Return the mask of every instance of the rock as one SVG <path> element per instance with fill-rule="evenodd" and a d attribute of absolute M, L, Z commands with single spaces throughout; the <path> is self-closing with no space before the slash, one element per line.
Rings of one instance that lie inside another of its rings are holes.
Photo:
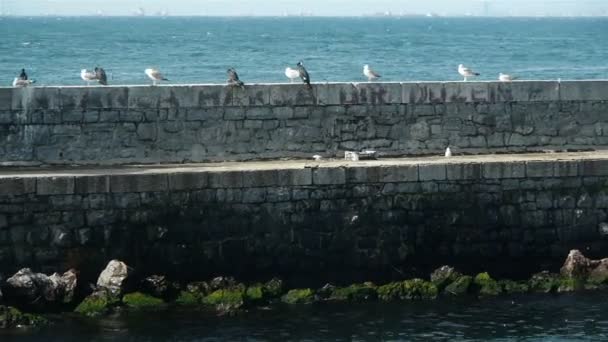
<path fill-rule="evenodd" d="M 34 273 L 28 267 L 20 270 L 6 281 L 4 289 L 7 297 L 10 297 L 11 301 L 22 305 L 31 306 L 35 306 L 41 308 L 50 304 L 68 304 L 73 301 L 75 292 L 77 285 L 77 275 L 75 270 L 69 270 L 62 275 L 55 273 L 50 276 L 40 273 Z"/>
<path fill-rule="evenodd" d="M 522 282 L 518 282 L 510 280 L 499 280 L 498 283 L 502 289 L 503 292 L 508 294 L 521 293 L 525 293 L 529 291 L 529 287 L 528 284 Z"/>
<path fill-rule="evenodd" d="M 135 292 L 124 295 L 122 301 L 129 309 L 136 310 L 156 310 L 165 308 L 165 304 L 163 300 L 140 292 Z"/>
<path fill-rule="evenodd" d="M 246 302 L 254 304 L 260 304 L 266 302 L 269 296 L 268 295 L 263 285 L 259 284 L 254 284 L 254 285 L 247 287 L 246 291 L 245 292 L 245 298 Z"/>
<path fill-rule="evenodd" d="M 473 279 L 473 284 L 477 286 L 478 292 L 481 296 L 494 296 L 500 294 L 502 290 L 501 287 L 496 280 L 495 280 L 486 272 L 480 273 Z"/>
<path fill-rule="evenodd" d="M 157 275 L 152 275 L 142 280 L 141 287 L 144 292 L 156 297 L 163 298 L 167 297 L 173 288 L 172 284 L 167 280 L 165 276 Z"/>
<path fill-rule="evenodd" d="M 347 287 L 339 288 L 334 289 L 329 299 L 332 300 L 344 301 L 359 302 L 377 299 L 378 295 L 376 289 L 378 288 L 372 283 L 367 282 L 362 284 L 354 284 Z"/>
<path fill-rule="evenodd" d="M 120 303 L 119 297 L 109 291 L 104 289 L 101 289 L 96 291 L 87 297 L 76 307 L 74 311 L 81 314 L 92 317 L 103 315 L 109 313 L 111 309 Z"/>
<path fill-rule="evenodd" d="M 284 292 L 284 284 L 282 280 L 278 278 L 273 278 L 264 284 L 264 288 L 266 293 L 268 294 L 269 298 L 279 298 Z"/>
<path fill-rule="evenodd" d="M 184 306 L 195 306 L 202 305 L 202 301 L 204 297 L 204 296 L 200 295 L 200 294 L 187 291 L 180 291 L 175 301 L 176 304 Z"/>
<path fill-rule="evenodd" d="M 281 301 L 288 304 L 313 304 L 316 300 L 315 294 L 313 290 L 309 288 L 304 289 L 293 289 L 289 291 L 281 297 Z"/>
<path fill-rule="evenodd" d="M 211 292 L 212 292 L 212 290 L 210 286 L 207 282 L 191 282 L 186 285 L 187 292 L 201 294 L 203 297 Z"/>
<path fill-rule="evenodd" d="M 33 327 L 40 326 L 48 324 L 48 320 L 41 316 L 31 314 L 23 313 L 17 309 L 13 307 L 0 305 L 0 329 L 15 328 L 23 326 Z"/>
<path fill-rule="evenodd" d="M 606 283 L 608 280 L 608 259 L 602 259 L 595 268 L 590 271 L 587 277 L 587 282 L 594 285 L 598 285 Z"/>
<path fill-rule="evenodd" d="M 583 279 L 577 278 L 562 277 L 559 281 L 559 285 L 557 288 L 557 292 L 561 293 L 566 292 L 570 292 L 577 291 L 585 288 Z"/>
<path fill-rule="evenodd" d="M 467 294 L 473 281 L 473 277 L 466 275 L 459 277 L 453 282 L 445 287 L 444 292 L 447 295 L 452 295 L 457 296 Z"/>
<path fill-rule="evenodd" d="M 244 307 L 246 299 L 245 294 L 245 289 L 243 285 L 238 285 L 231 288 L 218 289 L 203 298 L 202 302 L 207 305 L 213 305 L 220 316 L 221 315 L 232 315 L 238 312 Z"/>
<path fill-rule="evenodd" d="M 233 287 L 237 285 L 237 283 L 234 278 L 230 277 L 224 277 L 220 276 L 213 279 L 209 282 L 209 286 L 212 292 L 216 290 Z"/>
<path fill-rule="evenodd" d="M 317 297 L 323 300 L 329 299 L 337 288 L 337 287 L 329 283 L 328 283 L 323 286 L 323 287 L 316 291 L 316 293 Z"/>
<path fill-rule="evenodd" d="M 552 292 L 557 290 L 561 284 L 560 277 L 559 275 L 551 273 L 547 271 L 542 271 L 544 272 L 537 273 L 532 276 L 528 283 L 531 291 L 536 292 L 547 293 Z"/>
<path fill-rule="evenodd" d="M 446 265 L 441 267 L 437 269 L 431 273 L 430 278 L 431 282 L 441 291 L 449 284 L 453 282 L 459 278 L 462 275 L 452 267 Z"/>
<path fill-rule="evenodd" d="M 111 260 L 106 267 L 99 276 L 97 282 L 97 287 L 110 291 L 114 295 L 118 296 L 122 294 L 127 287 L 128 277 L 133 273 L 133 269 L 127 266 L 124 262 L 117 260 Z"/>
<path fill-rule="evenodd" d="M 377 288 L 377 292 L 380 299 L 385 301 L 396 300 L 424 300 L 435 299 L 439 292 L 437 288 L 433 283 L 419 279 L 413 279 L 400 282 L 395 282 L 383 285 Z"/>
<path fill-rule="evenodd" d="M 571 250 L 568 255 L 563 265 L 560 270 L 560 274 L 564 277 L 575 278 L 581 278 L 583 279 L 587 277 L 590 271 L 590 269 L 596 266 L 598 262 L 591 260 L 587 258 L 578 250 Z"/>

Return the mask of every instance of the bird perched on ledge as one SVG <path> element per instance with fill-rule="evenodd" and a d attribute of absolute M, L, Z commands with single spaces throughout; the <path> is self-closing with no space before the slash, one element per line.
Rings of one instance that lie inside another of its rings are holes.
<path fill-rule="evenodd" d="M 499 73 L 499 81 L 504 82 L 512 82 L 512 81 L 517 79 L 517 77 L 514 77 L 508 74 Z"/>
<path fill-rule="evenodd" d="M 104 69 L 100 67 L 96 67 L 94 70 L 95 72 L 96 78 L 100 84 L 104 85 L 108 85 L 107 81 L 107 77 L 106 73 Z"/>
<path fill-rule="evenodd" d="M 93 71 L 90 71 L 86 69 L 82 69 L 81 72 L 81 77 L 89 86 L 92 81 L 96 81 L 98 82 L 102 85 L 107 85 L 107 76 L 104 69 L 99 67 L 95 67 Z"/>
<path fill-rule="evenodd" d="M 312 87 L 310 83 L 310 77 L 307 71 L 304 66 L 302 61 L 301 61 L 297 63 L 297 69 L 299 73 L 299 75 L 302 80 L 307 86 L 310 89 L 312 89 Z"/>
<path fill-rule="evenodd" d="M 295 79 L 299 78 L 300 76 L 300 74 L 298 70 L 287 67 L 285 70 L 285 76 L 290 79 L 290 82 L 293 83 Z"/>
<path fill-rule="evenodd" d="M 21 69 L 21 72 L 19 76 L 14 78 L 12 85 L 14 87 L 25 87 L 36 82 L 33 80 L 29 80 L 28 77 L 27 72 L 26 74 L 25 69 Z"/>
<path fill-rule="evenodd" d="M 468 78 L 476 76 L 479 76 L 480 74 L 467 67 L 466 67 L 462 64 L 460 64 L 458 68 L 458 71 L 460 75 L 464 77 L 464 82 L 468 81 Z"/>
<path fill-rule="evenodd" d="M 381 76 L 374 71 L 366 64 L 364 67 L 363 74 L 368 78 L 368 82 L 371 82 L 381 77 Z"/>
<path fill-rule="evenodd" d="M 162 81 L 168 81 L 168 79 L 163 76 L 159 70 L 152 68 L 147 68 L 149 69 L 145 69 L 145 74 L 153 81 L 153 85 L 157 85 L 157 82 Z"/>
<path fill-rule="evenodd" d="M 233 86 L 235 86 L 244 87 L 244 82 L 241 81 L 235 69 L 234 68 L 230 68 L 227 70 L 228 80 L 228 85 Z"/>

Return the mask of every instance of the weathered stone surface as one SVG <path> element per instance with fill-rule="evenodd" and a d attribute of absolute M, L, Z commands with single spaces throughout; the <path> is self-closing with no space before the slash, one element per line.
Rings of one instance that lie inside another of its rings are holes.
<path fill-rule="evenodd" d="M 123 262 L 118 260 L 113 260 L 108 263 L 106 267 L 99 276 L 97 282 L 98 287 L 107 291 L 114 295 L 120 295 L 128 286 L 129 276 L 133 273 L 133 269 L 128 266 Z"/>
<path fill-rule="evenodd" d="M 71 303 L 74 298 L 77 283 L 77 276 L 75 270 L 70 270 L 61 275 L 55 273 L 50 276 L 44 274 L 32 272 L 30 269 L 25 268 L 20 270 L 14 275 L 6 280 L 4 291 L 11 301 L 20 305 L 44 307 L 47 305 L 58 305 Z"/>
<path fill-rule="evenodd" d="M 441 291 L 448 285 L 452 283 L 458 279 L 462 275 L 452 267 L 446 265 L 439 268 L 435 270 L 431 273 L 430 278 L 431 282 Z"/>

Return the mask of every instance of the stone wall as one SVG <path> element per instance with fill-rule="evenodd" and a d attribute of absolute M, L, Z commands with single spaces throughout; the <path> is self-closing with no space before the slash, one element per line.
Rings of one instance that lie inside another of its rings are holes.
<path fill-rule="evenodd" d="M 213 166 L 146 170 L 125 168 L 112 170 L 66 171 L 53 174 L 35 173 L 0 177 L 0 273 L 11 273 L 23 265 L 50 272 L 75 267 L 84 272 L 97 272 L 110 258 L 121 258 L 143 272 L 167 273 L 175 276 L 192 277 L 225 274 L 248 277 L 265 274 L 299 275 L 329 279 L 348 271 L 361 277 L 395 270 L 422 271 L 446 263 L 473 270 L 490 270 L 514 273 L 540 269 L 553 261 L 559 266 L 569 249 L 578 248 L 591 256 L 604 256 L 608 246 L 608 205 L 608 158 L 563 160 L 559 156 L 551 160 L 520 159 L 502 160 L 438 160 L 425 162 L 395 161 L 348 163 L 326 163 L 284 162 L 258 169 L 240 162 L 235 168 Z"/>
<path fill-rule="evenodd" d="M 56 87 L 0 88 L 0 162 L 6 164 L 92 164 L 165 163 L 310 157 L 314 154 L 337 156 L 348 150 L 374 149 L 389 156 L 439 154 L 449 145 L 457 152 L 516 152 L 552 149 L 601 149 L 608 146 L 608 81 L 531 82 L 497 83 L 496 82 L 315 84 L 311 90 L 300 84 L 249 85 L 243 89 L 218 85 L 168 86 Z"/>

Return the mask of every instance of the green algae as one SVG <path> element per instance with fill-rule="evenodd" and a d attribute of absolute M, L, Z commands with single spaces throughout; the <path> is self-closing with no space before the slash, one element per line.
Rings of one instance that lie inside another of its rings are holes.
<path fill-rule="evenodd" d="M 532 276 L 528 283 L 531 291 L 533 292 L 546 293 L 554 292 L 559 288 L 561 284 L 561 280 L 559 275 L 543 271 L 544 272 L 537 273 Z"/>
<path fill-rule="evenodd" d="M 198 306 L 202 304 L 203 300 L 203 296 L 198 293 L 186 291 L 180 291 L 180 292 L 175 300 L 175 303 L 182 306 Z"/>
<path fill-rule="evenodd" d="M 412 279 L 399 282 L 394 282 L 383 285 L 377 288 L 378 297 L 382 300 L 386 301 L 395 300 L 414 300 L 423 299 L 421 300 L 435 299 L 439 292 L 437 287 L 433 283 L 419 279 Z"/>
<path fill-rule="evenodd" d="M 491 277 L 487 272 L 483 272 L 476 275 L 473 281 L 474 284 L 477 288 L 479 295 L 484 296 L 494 296 L 499 295 L 502 291 L 502 289 L 498 282 Z"/>
<path fill-rule="evenodd" d="M 0 329 L 7 328 L 14 328 L 22 326 L 33 327 L 41 326 L 46 325 L 49 323 L 47 319 L 41 316 L 22 312 L 14 307 L 0 305 Z"/>
<path fill-rule="evenodd" d="M 334 289 L 330 296 L 329 300 L 348 301 L 355 302 L 359 302 L 376 299 L 378 296 L 376 289 L 378 288 L 372 283 L 364 283 L 362 284 L 353 284 L 347 287 L 343 287 Z"/>
<path fill-rule="evenodd" d="M 202 302 L 207 305 L 218 305 L 222 304 L 227 305 L 243 305 L 245 298 L 245 292 L 243 288 L 239 287 L 227 289 L 220 289 L 213 292 L 203 298 Z"/>
<path fill-rule="evenodd" d="M 289 291 L 281 297 L 281 301 L 288 304 L 310 304 L 316 301 L 315 294 L 313 290 L 309 288 L 303 289 L 293 289 Z"/>
<path fill-rule="evenodd" d="M 165 304 L 163 300 L 140 292 L 135 292 L 124 295 L 122 300 L 125 305 L 131 309 L 138 310 L 160 309 L 165 307 Z"/>
<path fill-rule="evenodd" d="M 121 301 L 117 297 L 109 294 L 104 291 L 100 291 L 94 293 L 87 297 L 76 307 L 74 311 L 80 314 L 88 316 L 93 317 L 109 313 L 112 307 L 116 306 Z"/>
<path fill-rule="evenodd" d="M 511 280 L 499 280 L 498 283 L 502 289 L 503 292 L 508 294 L 521 293 L 525 293 L 529 291 L 530 290 L 528 284 L 524 282 L 519 282 Z"/>
<path fill-rule="evenodd" d="M 278 278 L 273 278 L 267 282 L 263 285 L 264 291 L 267 294 L 268 298 L 277 298 L 282 297 L 280 296 L 284 294 L 284 285 L 282 280 Z"/>
<path fill-rule="evenodd" d="M 443 293 L 447 295 L 457 296 L 464 295 L 468 293 L 472 283 L 473 283 L 473 276 L 464 275 L 459 277 L 453 282 L 445 287 Z"/>

